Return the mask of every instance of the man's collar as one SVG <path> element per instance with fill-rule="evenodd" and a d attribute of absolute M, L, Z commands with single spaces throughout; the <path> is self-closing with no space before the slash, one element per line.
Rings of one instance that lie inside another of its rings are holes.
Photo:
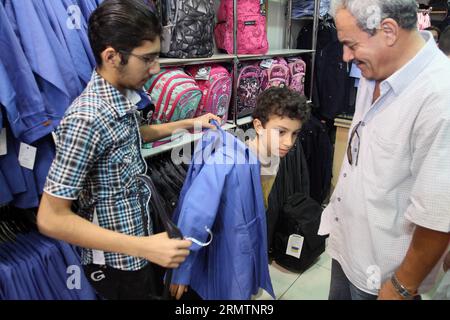
<path fill-rule="evenodd" d="M 381 83 L 382 87 L 389 85 L 392 89 L 395 95 L 400 95 L 403 91 L 409 84 L 412 80 L 418 78 L 420 74 L 423 70 L 435 57 L 439 52 L 439 51 L 431 33 L 426 31 L 420 33 L 426 42 L 425 46 L 417 53 L 415 57 L 406 64 L 387 79 Z"/>
<path fill-rule="evenodd" d="M 97 93 L 105 102 L 112 107 L 112 108 L 117 114 L 119 118 L 136 111 L 136 105 L 141 101 L 141 97 L 136 91 L 128 90 L 126 96 L 124 95 L 117 89 L 106 80 L 94 69 L 91 81 L 91 89 Z"/>

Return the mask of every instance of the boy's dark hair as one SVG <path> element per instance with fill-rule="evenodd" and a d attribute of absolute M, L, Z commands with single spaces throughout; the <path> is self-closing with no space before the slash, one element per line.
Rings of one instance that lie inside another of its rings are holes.
<path fill-rule="evenodd" d="M 254 119 L 259 119 L 263 126 L 268 122 L 271 116 L 287 117 L 287 118 L 300 120 L 303 124 L 309 120 L 311 109 L 310 103 L 308 102 L 306 97 L 286 87 L 281 88 L 279 87 L 271 87 L 260 94 L 257 100 L 257 105 L 252 115 Z"/>
<path fill-rule="evenodd" d="M 143 0 L 105 0 L 92 14 L 89 19 L 89 40 L 98 66 L 102 65 L 101 53 L 109 46 L 122 53 L 128 53 L 141 45 L 143 41 L 155 41 L 162 33 L 162 28 L 159 20 L 156 15 L 152 12 L 150 6 Z M 122 54 L 122 64 L 126 65 L 128 62 L 129 55 Z"/>
<path fill-rule="evenodd" d="M 446 26 L 448 27 L 442 32 L 441 37 L 439 43 L 439 48 L 443 51 L 445 55 L 449 56 L 450 54 L 450 26 Z"/>

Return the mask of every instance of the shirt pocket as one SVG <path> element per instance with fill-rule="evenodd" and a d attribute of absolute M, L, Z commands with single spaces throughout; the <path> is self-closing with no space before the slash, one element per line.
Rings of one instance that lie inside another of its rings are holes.
<path fill-rule="evenodd" d="M 398 186 L 410 174 L 409 165 L 410 164 L 408 146 L 396 141 L 391 140 L 376 132 L 372 136 L 372 141 L 370 145 L 371 151 L 371 159 L 373 171 L 372 179 L 376 182 L 376 185 L 386 191 L 390 191 Z"/>
<path fill-rule="evenodd" d="M 108 167 L 108 176 L 109 186 L 119 191 L 122 191 L 128 187 L 129 187 L 132 182 L 133 176 L 133 166 L 137 164 L 133 158 L 133 152 L 129 146 L 123 146 L 114 150 L 111 155 Z"/>

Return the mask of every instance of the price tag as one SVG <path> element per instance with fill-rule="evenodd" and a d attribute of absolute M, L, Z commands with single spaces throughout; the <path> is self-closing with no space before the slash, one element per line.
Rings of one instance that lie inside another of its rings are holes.
<path fill-rule="evenodd" d="M 304 237 L 301 236 L 296 234 L 292 234 L 289 238 L 287 247 L 286 254 L 294 257 L 299 259 L 300 257 L 304 241 Z"/>
<path fill-rule="evenodd" d="M 270 68 L 272 65 L 274 61 L 273 59 L 267 59 L 263 60 L 260 64 L 261 68 L 267 69 L 271 69 Z"/>
<path fill-rule="evenodd" d="M 198 80 L 209 80 L 210 77 L 211 67 L 202 67 L 204 68 L 200 68 L 195 76 L 195 79 Z"/>
<path fill-rule="evenodd" d="M 35 160 L 36 156 L 37 148 L 34 147 L 24 143 L 21 143 L 20 147 L 19 156 L 19 162 L 22 167 L 32 170 L 34 169 Z"/>

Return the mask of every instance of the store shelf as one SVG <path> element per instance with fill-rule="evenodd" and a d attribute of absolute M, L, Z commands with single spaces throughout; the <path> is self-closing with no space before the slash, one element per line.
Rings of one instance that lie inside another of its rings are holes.
<path fill-rule="evenodd" d="M 165 152 L 170 151 L 176 148 L 179 148 L 196 141 L 202 138 L 203 133 L 197 133 L 195 134 L 187 133 L 171 142 L 154 148 L 146 149 L 141 150 L 142 155 L 145 159 Z M 228 123 L 221 127 L 225 130 L 230 130 L 236 127 L 234 124 Z"/>
<path fill-rule="evenodd" d="M 290 56 L 297 56 L 301 54 L 307 53 L 311 53 L 315 52 L 312 50 L 290 49 L 282 49 L 278 50 L 270 50 L 268 53 L 264 54 L 253 54 L 237 55 L 238 59 L 243 61 L 246 60 L 253 60 L 266 59 L 274 57 L 283 56 L 287 57 Z"/>
<path fill-rule="evenodd" d="M 235 55 L 223 54 L 216 54 L 211 57 L 207 58 L 189 58 L 185 59 L 169 58 L 161 58 L 160 60 L 160 64 L 162 67 L 167 66 L 177 66 L 192 65 L 209 63 L 220 62 L 232 62 L 233 60 L 236 56 Z"/>
<path fill-rule="evenodd" d="M 302 17 L 292 17 L 292 21 L 299 21 L 310 20 L 314 20 L 314 17 L 312 16 L 306 16 Z"/>
<path fill-rule="evenodd" d="M 252 116 L 248 116 L 240 119 L 237 119 L 237 126 L 241 126 L 251 123 L 253 120 Z"/>

